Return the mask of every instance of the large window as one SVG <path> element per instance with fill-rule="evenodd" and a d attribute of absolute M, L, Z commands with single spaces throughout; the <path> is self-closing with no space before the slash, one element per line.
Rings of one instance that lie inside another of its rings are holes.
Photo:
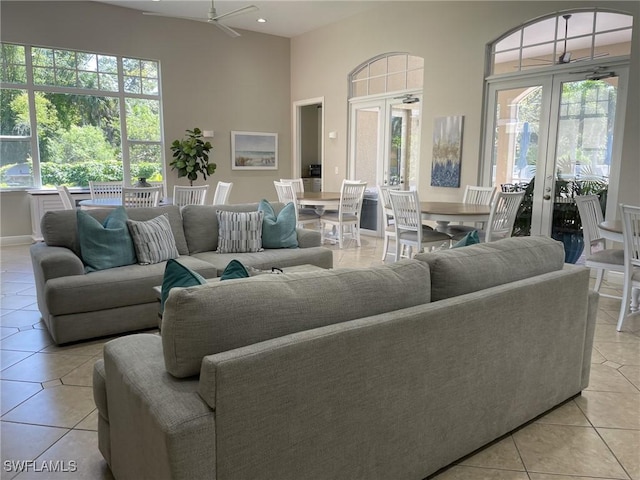
<path fill-rule="evenodd" d="M 155 61 L 76 51 L 4 43 L 0 45 L 1 65 L 0 84 L 0 187 L 17 188 L 60 185 L 87 186 L 89 181 L 123 181 L 129 183 L 139 177 L 162 182 L 163 164 L 159 63 Z"/>

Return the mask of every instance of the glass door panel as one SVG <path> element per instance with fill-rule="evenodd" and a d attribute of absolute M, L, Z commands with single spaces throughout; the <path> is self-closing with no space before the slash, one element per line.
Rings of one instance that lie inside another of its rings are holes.
<path fill-rule="evenodd" d="M 389 126 L 390 132 L 388 144 L 389 154 L 385 163 L 384 180 L 384 185 L 399 185 L 404 189 L 413 186 L 417 187 L 417 167 L 419 159 L 420 143 L 420 109 L 417 103 L 411 104 L 400 103 L 391 105 Z"/>

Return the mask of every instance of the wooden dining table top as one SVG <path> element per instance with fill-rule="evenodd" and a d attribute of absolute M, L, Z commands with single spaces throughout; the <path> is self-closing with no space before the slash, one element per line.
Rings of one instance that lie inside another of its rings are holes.
<path fill-rule="evenodd" d="M 324 192 L 326 191 L 318 192 L 309 192 L 305 191 L 300 193 L 297 195 L 298 199 L 303 200 L 309 200 L 332 201 L 339 201 L 341 196 L 341 192 Z"/>
<path fill-rule="evenodd" d="M 615 221 L 604 221 L 598 224 L 599 229 L 605 230 L 609 232 L 622 234 L 623 230 L 623 226 L 622 221 L 618 220 L 613 220 Z"/>

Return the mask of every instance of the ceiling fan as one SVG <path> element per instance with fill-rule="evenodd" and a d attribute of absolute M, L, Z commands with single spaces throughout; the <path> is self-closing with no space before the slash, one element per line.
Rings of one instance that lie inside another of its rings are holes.
<path fill-rule="evenodd" d="M 217 14 L 214 4 L 214 0 L 212 0 L 210 9 L 207 17 L 184 17 L 152 12 L 143 12 L 144 15 L 159 16 L 165 16 L 175 18 L 179 18 L 204 22 L 212 24 L 220 29 L 233 38 L 241 36 L 241 34 L 225 24 L 220 22 L 220 20 L 247 13 L 258 10 L 258 7 L 254 5 L 250 5 L 236 9 L 220 15 Z"/>
<path fill-rule="evenodd" d="M 572 59 L 572 53 L 567 50 L 568 28 L 569 19 L 573 16 L 570 14 L 565 14 L 563 17 L 565 21 L 565 32 L 563 50 L 562 52 L 555 61 L 546 58 L 532 57 L 530 59 L 535 61 L 544 62 L 544 63 L 525 65 L 530 66 L 559 65 L 566 64 L 583 60 L 597 58 L 607 56 L 609 53 L 605 53 L 592 56 L 589 55 Z"/>

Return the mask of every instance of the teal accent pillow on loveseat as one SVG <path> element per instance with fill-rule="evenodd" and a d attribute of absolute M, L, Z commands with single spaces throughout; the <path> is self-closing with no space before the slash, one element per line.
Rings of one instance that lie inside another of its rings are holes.
<path fill-rule="evenodd" d="M 95 271 L 133 264 L 137 261 L 133 242 L 127 226 L 127 213 L 123 207 L 119 207 L 110 213 L 102 224 L 88 213 L 81 210 L 77 210 L 77 229 L 81 255 L 87 273 Z"/>
<path fill-rule="evenodd" d="M 190 269 L 174 259 L 169 259 L 166 264 L 164 274 L 161 290 L 161 297 L 160 312 L 163 312 L 165 302 L 171 289 L 175 287 L 188 287 L 206 284 L 206 279 L 196 272 Z"/>
<path fill-rule="evenodd" d="M 298 247 L 296 227 L 296 220 L 295 205 L 291 203 L 286 204 L 276 216 L 274 209 L 267 200 L 261 200 L 258 207 L 258 211 L 262 211 L 264 215 L 262 229 L 262 244 L 263 248 L 294 248 Z"/>

